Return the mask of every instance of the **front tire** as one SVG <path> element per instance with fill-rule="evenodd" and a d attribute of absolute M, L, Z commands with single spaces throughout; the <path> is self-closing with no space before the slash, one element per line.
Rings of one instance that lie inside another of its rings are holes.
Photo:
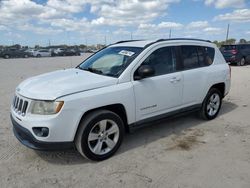
<path fill-rule="evenodd" d="M 208 93 L 202 104 L 202 107 L 200 111 L 200 115 L 203 119 L 207 120 L 211 120 L 217 117 L 218 114 L 220 110 L 222 101 L 222 96 L 221 92 L 217 89 L 215 88 L 211 88 Z"/>
<path fill-rule="evenodd" d="M 124 134 L 124 124 L 121 118 L 116 114 L 110 111 L 106 110 L 98 110 L 88 114 L 81 122 L 78 129 L 75 141 L 75 144 L 77 149 L 81 155 L 91 160 L 99 161 L 107 159 L 113 155 L 119 148 L 122 142 Z"/>

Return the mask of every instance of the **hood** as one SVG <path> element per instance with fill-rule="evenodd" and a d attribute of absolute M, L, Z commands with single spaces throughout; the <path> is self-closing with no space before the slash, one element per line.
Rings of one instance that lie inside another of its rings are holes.
<path fill-rule="evenodd" d="M 105 76 L 100 75 L 86 71 L 78 69 L 65 69 L 67 70 L 62 70 L 44 74 L 30 78 L 22 82 L 17 88 L 17 93 L 25 97 L 33 99 L 44 100 L 54 100 L 59 97 L 77 92 L 80 92 L 93 89 L 99 88 L 116 84 L 119 80 L 116 78 Z"/>

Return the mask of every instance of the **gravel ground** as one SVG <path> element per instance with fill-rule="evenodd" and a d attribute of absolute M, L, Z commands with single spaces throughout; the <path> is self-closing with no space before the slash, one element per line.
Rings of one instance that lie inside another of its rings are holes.
<path fill-rule="evenodd" d="M 50 71 L 71 67 L 80 63 L 86 57 L 56 57 L 50 58 L 9 59 L 9 60 L 0 59 L 0 187 L 98 187 L 134 187 L 197 188 L 250 188 L 250 77 L 250 66 L 238 67 L 232 66 L 232 87 L 229 95 L 225 97 L 219 117 L 212 121 L 204 121 L 198 118 L 195 113 L 162 122 L 139 130 L 125 136 L 125 140 L 117 154 L 108 160 L 101 162 L 91 162 L 81 157 L 76 151 L 52 152 L 38 152 L 27 148 L 20 144 L 13 135 L 9 115 L 10 104 L 15 88 L 18 83 L 31 76 Z"/>

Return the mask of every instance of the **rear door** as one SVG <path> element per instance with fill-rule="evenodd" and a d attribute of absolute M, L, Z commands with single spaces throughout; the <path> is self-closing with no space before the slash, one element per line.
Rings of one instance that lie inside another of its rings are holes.
<path fill-rule="evenodd" d="M 180 46 L 180 56 L 182 57 L 183 69 L 183 98 L 182 100 L 183 106 L 189 106 L 201 103 L 203 96 L 204 90 L 207 84 L 207 76 L 208 66 L 213 63 L 213 60 L 208 53 L 210 53 L 208 49 L 208 48 L 200 46 L 186 45 L 182 46 Z M 206 53 L 204 52 L 207 51 Z"/>

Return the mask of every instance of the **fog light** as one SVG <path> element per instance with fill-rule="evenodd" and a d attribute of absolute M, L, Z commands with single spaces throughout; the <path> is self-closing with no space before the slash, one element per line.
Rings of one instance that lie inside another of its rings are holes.
<path fill-rule="evenodd" d="M 34 127 L 32 128 L 34 133 L 35 133 L 36 136 L 40 137 L 44 137 L 48 136 L 49 132 L 49 129 L 46 127 Z"/>

